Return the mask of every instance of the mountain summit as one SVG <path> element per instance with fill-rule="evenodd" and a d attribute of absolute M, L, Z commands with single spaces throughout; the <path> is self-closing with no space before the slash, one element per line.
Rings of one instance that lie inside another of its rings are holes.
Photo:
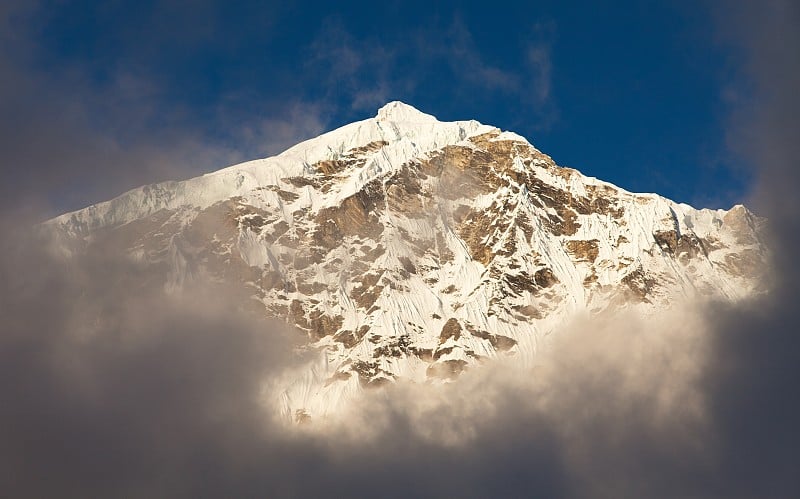
<path fill-rule="evenodd" d="M 388 103 L 378 110 L 376 117 L 377 120 L 382 121 L 409 122 L 434 122 L 439 121 L 433 116 L 422 112 L 412 106 L 399 101 L 393 101 Z"/>
<path fill-rule="evenodd" d="M 359 121 L 301 143 L 277 156 L 236 165 L 189 180 L 141 187 L 112 200 L 57 217 L 46 224 L 77 252 L 109 242 L 136 261 L 159 269 L 157 285 L 178 290 L 202 275 L 241 286 L 261 314 L 288 322 L 304 334 L 317 357 L 304 372 L 287 381 L 279 396 L 280 411 L 289 418 L 318 418 L 334 412 L 358 392 L 400 379 L 442 383 L 490 358 L 516 357 L 531 358 L 549 333 L 578 313 L 596 314 L 626 308 L 650 311 L 666 308 L 676 299 L 711 297 L 736 300 L 757 291 L 766 251 L 760 235 L 763 221 L 741 206 L 726 210 L 697 209 L 653 194 L 636 194 L 560 166 L 519 135 L 473 121 L 442 122 L 400 101 L 382 106 L 375 118 Z"/>

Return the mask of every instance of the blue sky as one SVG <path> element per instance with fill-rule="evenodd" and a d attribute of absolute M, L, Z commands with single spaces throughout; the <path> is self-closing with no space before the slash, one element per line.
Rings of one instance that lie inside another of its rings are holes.
<path fill-rule="evenodd" d="M 709 4 L 634 1 L 602 2 L 520 2 L 462 5 L 404 1 L 340 3 L 317 2 L 227 2 L 175 1 L 54 2 L 8 9 L 6 27 L 12 41 L 5 65 L 25 77 L 43 123 L 30 125 L 31 133 L 45 128 L 65 142 L 60 158 L 71 157 L 70 144 L 89 143 L 81 149 L 94 153 L 65 162 L 62 176 L 46 196 L 54 210 L 79 208 L 144 183 L 191 176 L 243 160 L 274 154 L 298 141 L 355 120 L 370 117 L 387 100 L 402 100 L 444 120 L 474 119 L 520 133 L 560 163 L 635 191 L 656 192 L 676 200 L 702 206 L 725 207 L 747 199 L 750 180 L 747 168 L 729 146 L 728 125 L 732 107 L 743 98 L 747 86 L 737 65 L 738 53 L 721 41 Z M 59 132 L 65 128 L 82 136 L 67 142 Z M 17 88 L 6 100 L 24 103 Z M 19 156 L 26 161 L 35 154 L 21 150 Z M 93 162 L 95 166 L 68 166 Z"/>

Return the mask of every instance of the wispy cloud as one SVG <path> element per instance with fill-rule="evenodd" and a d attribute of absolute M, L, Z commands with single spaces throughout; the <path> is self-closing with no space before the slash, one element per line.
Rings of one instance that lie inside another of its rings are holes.
<path fill-rule="evenodd" d="M 358 39 L 348 32 L 338 20 L 330 19 L 309 46 L 306 67 L 310 78 L 319 78 L 326 84 L 326 101 L 337 101 L 343 97 L 348 101 L 351 109 L 357 111 L 373 111 L 388 100 L 398 84 L 392 80 L 391 68 L 397 55 L 396 50 L 378 41 Z"/>
<path fill-rule="evenodd" d="M 450 26 L 445 30 L 440 31 L 435 28 L 420 31 L 416 33 L 419 53 L 433 64 L 447 64 L 455 78 L 460 79 L 482 89 L 491 91 L 512 92 L 519 92 L 521 83 L 518 74 L 512 71 L 503 69 L 487 62 L 475 42 L 472 33 L 460 17 L 455 17 Z M 458 79 L 453 82 L 458 85 Z"/>
<path fill-rule="evenodd" d="M 445 78 L 448 93 L 455 99 L 470 100 L 476 97 L 515 96 L 528 111 L 546 118 L 542 122 L 550 122 L 554 119 L 556 106 L 552 88 L 552 64 L 550 47 L 554 31 L 553 23 L 536 24 L 520 50 L 518 66 L 506 68 L 491 63 L 480 46 L 476 42 L 471 30 L 461 17 L 455 15 L 448 24 L 436 23 L 423 25 L 407 34 L 402 40 L 367 37 L 358 38 L 347 30 L 341 22 L 331 19 L 309 46 L 306 66 L 307 78 L 318 78 L 325 82 L 325 94 L 328 101 L 346 100 L 351 109 L 359 111 L 371 111 L 388 100 L 426 93 L 443 85 L 442 81 L 431 81 L 431 78 Z"/>
<path fill-rule="evenodd" d="M 223 95 L 204 115 L 186 104 L 174 100 L 156 75 L 135 64 L 113 64 L 106 68 L 104 79 L 94 78 L 92 66 L 80 61 L 64 61 L 45 69 L 35 63 L 42 50 L 36 31 L 41 13 L 35 4 L 4 4 L 0 34 L 4 42 L 0 50 L 0 113 L 7 118 L 0 123 L 0 167 L 6 180 L 0 186 L 0 209 L 23 209 L 27 205 L 48 206 L 48 216 L 89 205 L 143 184 L 190 177 L 238 162 L 277 153 L 298 141 L 317 135 L 327 126 L 324 109 L 319 105 L 305 101 L 302 97 L 244 102 L 244 96 Z M 197 37 L 204 38 L 207 32 L 192 30 L 187 43 Z"/>

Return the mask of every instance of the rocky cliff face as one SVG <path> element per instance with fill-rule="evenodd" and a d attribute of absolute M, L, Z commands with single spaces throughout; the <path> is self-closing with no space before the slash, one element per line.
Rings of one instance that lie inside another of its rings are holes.
<path fill-rule="evenodd" d="M 518 135 L 472 121 L 445 123 L 397 101 L 383 107 L 375 118 L 357 122 L 295 146 L 279 156 L 238 165 L 193 179 L 143 187 L 106 202 L 55 219 L 47 223 L 81 251 L 101 242 L 161 270 L 161 285 L 173 290 L 187 285 L 200 274 L 245 286 L 258 313 L 288 321 L 308 337 L 309 348 L 319 352 L 316 361 L 288 379 L 278 398 L 281 412 L 301 421 L 333 413 L 354 394 L 401 378 L 434 382 L 450 380 L 488 358 L 511 356 L 531 358 L 547 335 L 577 312 L 599 313 L 624 307 L 647 310 L 668 307 L 671 300 L 715 295 L 733 301 L 758 290 L 766 252 L 760 236 L 764 222 L 740 205 L 728 211 L 697 209 L 651 194 L 635 194 L 561 166 Z"/>

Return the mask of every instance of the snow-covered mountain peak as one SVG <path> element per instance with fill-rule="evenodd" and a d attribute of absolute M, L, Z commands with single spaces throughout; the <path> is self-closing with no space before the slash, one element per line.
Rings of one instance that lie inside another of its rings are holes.
<path fill-rule="evenodd" d="M 519 357 L 527 362 L 558 328 L 578 313 L 598 314 L 625 308 L 646 312 L 668 307 L 677 300 L 711 296 L 734 300 L 758 291 L 766 250 L 760 234 L 764 221 L 740 205 L 728 210 L 700 210 L 651 194 L 635 194 L 561 166 L 520 136 L 477 121 L 442 122 L 406 104 L 391 101 L 375 117 L 351 123 L 294 146 L 278 156 L 237 165 L 193 179 L 142 187 L 104 203 L 55 218 L 47 224 L 75 251 L 96 245 L 117 250 L 155 270 L 150 282 L 171 290 L 189 286 L 198 275 L 240 286 L 263 315 L 286 321 L 307 336 L 309 349 L 319 354 L 314 363 L 289 376 L 278 398 L 282 414 L 299 420 L 331 414 L 361 391 L 400 379 L 437 383 L 449 380 L 491 358 Z"/>
<path fill-rule="evenodd" d="M 410 105 L 399 101 L 393 101 L 388 103 L 379 109 L 375 119 L 381 121 L 404 122 L 434 122 L 438 121 L 436 117 L 422 112 Z"/>

